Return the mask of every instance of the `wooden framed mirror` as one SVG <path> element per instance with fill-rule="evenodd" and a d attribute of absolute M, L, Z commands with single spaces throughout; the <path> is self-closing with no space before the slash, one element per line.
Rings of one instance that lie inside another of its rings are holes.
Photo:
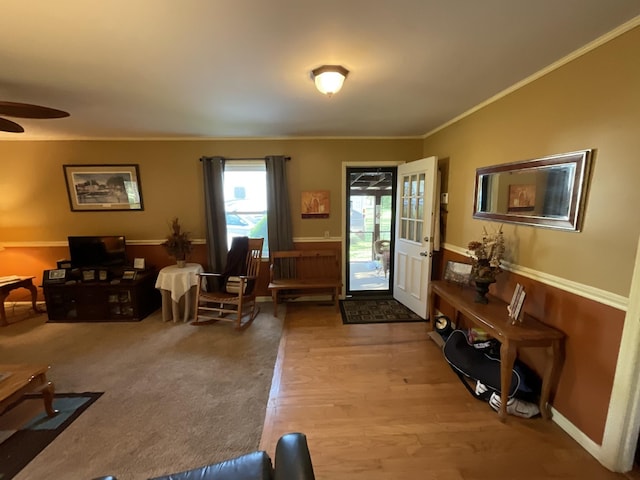
<path fill-rule="evenodd" d="M 588 178 L 592 153 L 590 149 L 530 160 L 480 168 L 476 170 L 474 218 L 495 220 L 505 222 L 573 231 L 580 231 Z"/>

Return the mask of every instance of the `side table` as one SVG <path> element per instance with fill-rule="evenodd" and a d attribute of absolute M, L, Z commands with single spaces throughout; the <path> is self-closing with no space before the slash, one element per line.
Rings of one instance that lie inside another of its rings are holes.
<path fill-rule="evenodd" d="M 31 291 L 31 301 L 33 310 L 37 313 L 44 313 L 36 306 L 37 296 L 37 289 L 33 284 L 32 280 L 35 276 L 27 276 L 23 277 L 19 277 L 15 280 L 7 281 L 9 282 L 0 283 L 0 326 L 7 326 L 8 324 L 4 307 L 4 301 L 8 296 L 10 291 L 19 288 L 25 288 Z"/>
<path fill-rule="evenodd" d="M 168 321 L 173 319 L 174 323 L 177 319 L 182 317 L 185 323 L 192 317 L 192 308 L 194 301 L 194 297 L 193 292 L 196 288 L 199 278 L 197 274 L 202 273 L 204 270 L 200 264 L 194 263 L 187 263 L 184 267 L 180 267 L 173 265 L 162 268 L 158 274 L 155 287 L 160 290 L 162 297 L 162 311 L 163 321 Z"/>

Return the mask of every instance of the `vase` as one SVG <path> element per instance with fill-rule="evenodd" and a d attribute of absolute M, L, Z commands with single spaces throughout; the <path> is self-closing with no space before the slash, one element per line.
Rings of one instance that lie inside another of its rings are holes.
<path fill-rule="evenodd" d="M 183 260 L 177 260 L 177 264 L 178 268 L 184 268 L 186 265 L 186 260 L 182 259 Z"/>
<path fill-rule="evenodd" d="M 475 278 L 474 280 L 476 291 L 476 295 L 473 302 L 484 304 L 488 303 L 487 293 L 488 294 L 490 284 L 495 283 L 495 279 Z"/>

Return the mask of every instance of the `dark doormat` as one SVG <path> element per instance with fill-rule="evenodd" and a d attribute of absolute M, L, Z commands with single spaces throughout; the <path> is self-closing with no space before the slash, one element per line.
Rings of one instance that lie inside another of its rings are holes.
<path fill-rule="evenodd" d="M 344 324 L 392 323 L 395 322 L 425 322 L 425 320 L 393 298 L 387 298 L 385 299 L 350 299 L 340 300 L 340 307 L 342 318 Z"/>
<path fill-rule="evenodd" d="M 44 410 L 44 403 L 42 395 L 36 394 L 26 394 L 0 416 L 0 479 L 9 480 L 16 475 L 92 404 L 103 394 L 87 392 L 85 393 L 54 394 L 53 408 L 59 412 L 53 417 L 48 417 Z"/>

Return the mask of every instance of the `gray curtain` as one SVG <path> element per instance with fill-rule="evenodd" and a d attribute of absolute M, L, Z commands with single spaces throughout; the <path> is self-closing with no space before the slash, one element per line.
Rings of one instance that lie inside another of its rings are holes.
<path fill-rule="evenodd" d="M 216 272 L 222 272 L 225 266 L 227 253 L 227 234 L 225 213 L 223 185 L 224 165 L 225 161 L 224 157 L 202 157 L 201 159 L 203 170 L 205 205 L 206 235 L 209 271 Z"/>
<path fill-rule="evenodd" d="M 282 156 L 267 156 L 265 160 L 267 177 L 267 206 L 269 251 L 294 250 L 291 211 L 289 201 L 288 186 L 286 172 L 286 159 Z M 279 270 L 276 274 L 282 277 L 288 277 L 294 275 L 292 262 L 287 261 L 275 266 Z"/>
<path fill-rule="evenodd" d="M 268 225 L 269 251 L 292 250 L 294 247 L 293 242 L 291 213 L 289 201 L 288 186 L 286 174 L 286 160 L 284 156 L 267 156 L 265 159 L 266 163 L 267 183 L 267 205 Z"/>
<path fill-rule="evenodd" d="M 547 187 L 545 193 L 543 208 L 543 215 L 559 218 L 567 217 L 569 213 L 570 199 L 570 193 L 566 186 L 569 181 L 568 176 L 569 172 L 566 170 L 552 170 L 548 173 L 547 180 Z"/>

